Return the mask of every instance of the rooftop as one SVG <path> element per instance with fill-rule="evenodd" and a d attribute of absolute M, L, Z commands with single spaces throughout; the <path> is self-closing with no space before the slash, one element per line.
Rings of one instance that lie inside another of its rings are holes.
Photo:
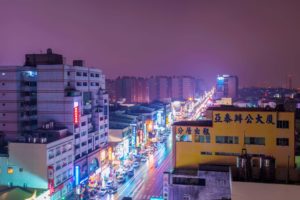
<path fill-rule="evenodd" d="M 227 172 L 231 171 L 228 169 L 231 167 L 224 165 L 212 165 L 204 164 L 200 164 L 198 168 L 199 171 L 210 171 L 223 172 Z"/>
<path fill-rule="evenodd" d="M 284 112 L 284 110 L 280 109 L 265 108 L 255 107 L 244 107 L 228 106 L 223 105 L 221 106 L 210 107 L 206 110 L 217 111 L 251 111 L 256 112 L 254 111 L 267 112 L 276 112 L 281 111 L 279 112 Z"/>
<path fill-rule="evenodd" d="M 181 121 L 175 122 L 174 121 L 173 126 L 199 126 L 212 127 L 212 120 L 198 120 L 194 121 Z"/>

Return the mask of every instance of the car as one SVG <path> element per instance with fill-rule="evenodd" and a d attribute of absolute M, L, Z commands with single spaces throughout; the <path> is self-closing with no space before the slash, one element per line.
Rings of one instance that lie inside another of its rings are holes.
<path fill-rule="evenodd" d="M 134 176 L 134 169 L 130 169 L 129 171 L 128 169 L 127 175 L 130 177 Z"/>
<path fill-rule="evenodd" d="M 119 175 L 117 178 L 117 182 L 120 184 L 125 182 L 125 177 L 123 175 Z"/>
<path fill-rule="evenodd" d="M 100 189 L 99 194 L 100 196 L 104 196 L 107 192 L 106 187 L 105 189 L 104 187 Z"/>
<path fill-rule="evenodd" d="M 117 187 L 112 187 L 108 190 L 108 194 L 113 194 L 117 193 Z"/>
<path fill-rule="evenodd" d="M 133 164 L 133 166 L 134 168 L 138 168 L 140 166 L 139 162 L 135 161 Z"/>
<path fill-rule="evenodd" d="M 106 187 L 109 188 L 113 186 L 113 181 L 112 180 L 108 180 L 106 183 Z"/>

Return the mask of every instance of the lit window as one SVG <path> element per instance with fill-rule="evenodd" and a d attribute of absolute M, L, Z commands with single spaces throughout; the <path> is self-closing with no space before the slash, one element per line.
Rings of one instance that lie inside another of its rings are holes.
<path fill-rule="evenodd" d="M 7 170 L 8 175 L 9 174 L 13 174 L 14 172 L 13 168 L 12 167 L 8 167 Z"/>

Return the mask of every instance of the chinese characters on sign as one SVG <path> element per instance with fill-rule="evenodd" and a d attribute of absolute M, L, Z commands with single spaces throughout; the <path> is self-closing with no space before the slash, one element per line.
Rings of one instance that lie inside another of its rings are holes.
<path fill-rule="evenodd" d="M 243 116 L 242 114 L 237 114 L 231 115 L 228 113 L 225 114 L 223 118 L 220 113 L 216 113 L 214 116 L 214 123 L 220 123 L 224 122 L 228 124 L 231 123 L 242 123 L 242 121 L 246 122 L 248 124 L 270 124 L 274 125 L 275 124 L 274 119 L 272 114 L 267 114 L 265 117 L 260 114 L 251 114 L 249 113 Z"/>

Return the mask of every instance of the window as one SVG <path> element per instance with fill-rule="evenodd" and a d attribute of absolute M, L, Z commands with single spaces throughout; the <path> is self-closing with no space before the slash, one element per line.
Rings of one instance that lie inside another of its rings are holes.
<path fill-rule="evenodd" d="M 7 170 L 8 175 L 9 174 L 13 174 L 14 172 L 14 171 L 13 167 L 8 167 Z"/>
<path fill-rule="evenodd" d="M 212 155 L 212 152 L 202 152 L 199 154 L 204 155 Z"/>
<path fill-rule="evenodd" d="M 6 84 L 3 82 L 2 85 L 3 86 Z"/>
<path fill-rule="evenodd" d="M 87 75 L 86 71 L 85 73 L 84 71 L 83 76 L 86 77 Z"/>
<path fill-rule="evenodd" d="M 56 148 L 56 156 L 60 155 L 61 153 L 60 147 Z"/>
<path fill-rule="evenodd" d="M 184 185 L 192 185 L 205 186 L 206 184 L 205 179 L 199 178 L 193 178 L 177 177 L 173 177 L 173 184 Z"/>
<path fill-rule="evenodd" d="M 68 158 L 68 162 L 69 164 L 72 163 L 73 159 L 72 161 L 72 155 L 69 155 Z"/>
<path fill-rule="evenodd" d="M 94 75 L 97 77 L 99 77 L 99 74 Z"/>
<path fill-rule="evenodd" d="M 67 75 L 70 76 L 71 72 L 69 71 L 68 70 Z"/>
<path fill-rule="evenodd" d="M 71 86 L 71 83 L 69 82 L 68 81 L 67 86 Z"/>
<path fill-rule="evenodd" d="M 76 72 L 76 76 L 81 76 L 81 72 Z"/>
<path fill-rule="evenodd" d="M 2 126 L 6 126 L 6 124 L 2 124 Z"/>
<path fill-rule="evenodd" d="M 81 122 L 81 126 L 85 126 L 86 124 L 86 122 Z"/>
<path fill-rule="evenodd" d="M 61 164 L 59 160 L 57 163 L 56 161 L 56 170 L 62 169 L 61 168 Z"/>
<path fill-rule="evenodd" d="M 215 155 L 222 156 L 238 156 L 241 154 L 237 153 L 225 152 L 215 152 Z"/>
<path fill-rule="evenodd" d="M 48 153 L 48 159 L 50 159 L 54 158 L 54 150 L 50 150 Z"/>
<path fill-rule="evenodd" d="M 279 128 L 288 129 L 289 127 L 289 121 L 285 120 L 278 120 L 277 123 L 277 128 Z"/>
<path fill-rule="evenodd" d="M 94 82 L 90 82 L 90 85 L 93 86 L 94 86 Z"/>
<path fill-rule="evenodd" d="M 277 138 L 276 141 L 277 146 L 289 146 L 289 139 L 287 138 Z"/>
<path fill-rule="evenodd" d="M 2 106 L 5 106 L 7 104 L 3 103 Z"/>
<path fill-rule="evenodd" d="M 236 136 L 216 136 L 216 143 L 223 144 L 238 144 L 239 142 L 239 138 Z"/>
<path fill-rule="evenodd" d="M 82 83 L 81 82 L 77 82 L 76 85 L 78 86 L 82 86 Z"/>
<path fill-rule="evenodd" d="M 87 86 L 87 82 L 83 82 L 83 86 Z"/>
<path fill-rule="evenodd" d="M 265 145 L 265 138 L 261 137 L 245 137 L 245 139 L 244 144 L 259 145 Z"/>
<path fill-rule="evenodd" d="M 90 76 L 93 77 L 94 77 L 94 73 L 91 73 Z"/>
<path fill-rule="evenodd" d="M 5 116 L 7 114 L 3 113 L 2 116 Z"/>
<path fill-rule="evenodd" d="M 99 86 L 99 83 L 98 82 L 94 83 L 97 85 L 95 86 Z"/>
<path fill-rule="evenodd" d="M 23 172 L 23 168 L 19 168 L 19 172 Z"/>
<path fill-rule="evenodd" d="M 86 135 L 86 131 L 82 131 L 84 132 L 81 132 L 81 135 L 82 137 Z"/>
<path fill-rule="evenodd" d="M 195 142 L 204 143 L 210 143 L 210 135 L 195 135 Z"/>
<path fill-rule="evenodd" d="M 192 135 L 190 134 L 186 134 L 180 135 L 182 134 L 176 134 L 176 141 L 179 142 L 192 142 Z"/>

